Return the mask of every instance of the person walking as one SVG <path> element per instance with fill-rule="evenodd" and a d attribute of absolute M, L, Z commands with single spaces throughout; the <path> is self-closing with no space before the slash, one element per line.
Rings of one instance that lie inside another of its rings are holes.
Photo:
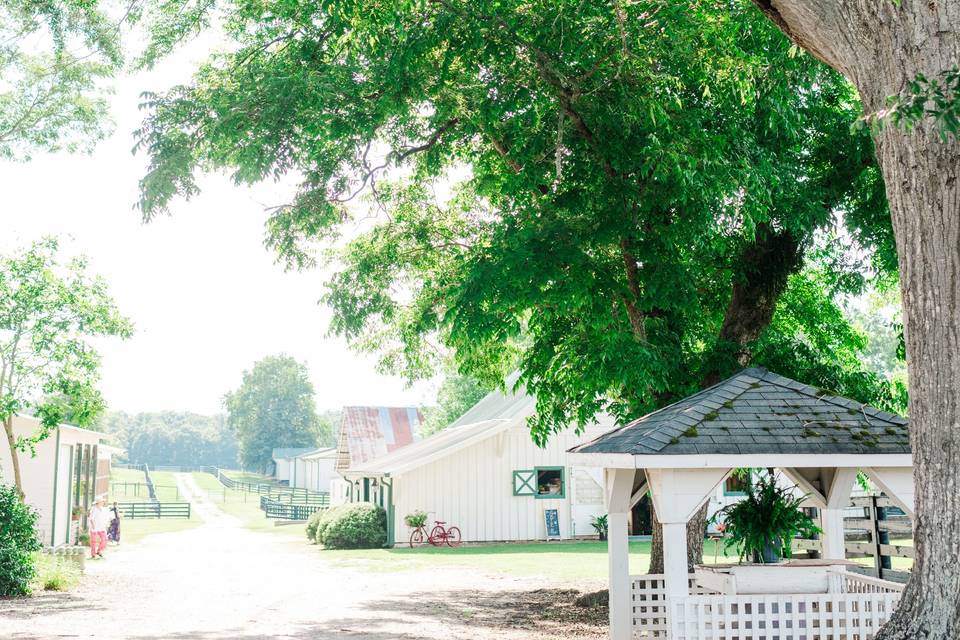
<path fill-rule="evenodd" d="M 111 520 L 107 532 L 108 540 L 118 544 L 120 543 L 120 516 L 116 501 L 110 506 Z"/>
<path fill-rule="evenodd" d="M 91 509 L 88 516 L 88 528 L 91 552 L 91 559 L 103 558 L 103 551 L 107 545 L 107 535 L 106 531 L 111 519 L 111 513 L 105 506 L 106 501 L 105 496 L 101 495 L 96 497 L 94 506 Z"/>

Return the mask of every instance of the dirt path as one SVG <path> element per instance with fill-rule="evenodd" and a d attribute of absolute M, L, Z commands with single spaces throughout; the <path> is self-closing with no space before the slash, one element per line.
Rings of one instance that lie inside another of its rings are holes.
<path fill-rule="evenodd" d="M 139 544 L 109 549 L 106 560 L 90 563 L 81 587 L 68 594 L 41 594 L 31 599 L 0 601 L 0 637 L 19 640 L 58 638 L 303 639 L 348 638 L 358 640 L 511 640 L 532 639 L 598 640 L 606 636 L 604 627 L 568 605 L 572 592 L 548 589 L 538 580 L 474 575 L 460 568 L 410 572 L 367 572 L 336 566 L 298 538 L 244 529 L 237 519 L 220 511 L 187 473 L 176 477 L 180 490 L 204 522 L 201 526 L 180 532 L 150 535 Z"/>

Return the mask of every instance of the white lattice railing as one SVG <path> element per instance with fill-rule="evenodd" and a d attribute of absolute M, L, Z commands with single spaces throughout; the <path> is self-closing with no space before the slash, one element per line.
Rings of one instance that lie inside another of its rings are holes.
<path fill-rule="evenodd" d="M 847 593 L 786 595 L 721 595 L 696 586 L 691 575 L 690 595 L 667 604 L 663 574 L 631 576 L 632 614 L 635 638 L 668 638 L 672 640 L 869 640 L 891 616 L 898 602 L 902 585 L 862 575 L 844 573 L 844 583 Z"/>
<path fill-rule="evenodd" d="M 668 638 L 669 632 L 668 610 L 665 593 L 665 576 L 661 574 L 648 574 L 644 575 L 631 576 L 632 613 L 634 636 L 641 638 Z M 691 594 L 708 594 L 715 593 L 696 584 L 694 574 L 690 574 L 688 586 Z"/>
<path fill-rule="evenodd" d="M 876 634 L 882 624 L 890 618 L 900 597 L 900 593 L 855 593 L 844 594 L 692 596 L 675 600 L 671 613 L 671 640 L 868 640 Z"/>

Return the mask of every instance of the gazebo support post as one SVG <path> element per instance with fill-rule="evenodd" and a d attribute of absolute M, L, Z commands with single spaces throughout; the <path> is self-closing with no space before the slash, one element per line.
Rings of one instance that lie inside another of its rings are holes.
<path fill-rule="evenodd" d="M 605 478 L 605 496 L 608 515 L 608 552 L 609 636 L 610 640 L 631 640 L 633 620 L 631 602 L 631 588 L 629 566 L 628 516 L 630 508 L 630 502 L 636 470 L 632 469 L 606 469 Z"/>
<path fill-rule="evenodd" d="M 687 546 L 687 535 L 686 531 L 687 521 L 679 522 L 661 522 L 663 539 L 664 570 L 665 578 L 665 591 L 668 599 L 677 596 L 688 596 L 688 576 L 687 557 L 688 553 Z"/>
<path fill-rule="evenodd" d="M 821 510 L 821 522 L 823 530 L 822 541 L 822 558 L 827 559 L 833 559 L 842 560 L 846 558 L 846 553 L 844 527 L 844 509 L 849 505 L 851 492 L 857 476 L 858 469 L 849 467 L 836 468 L 828 491 L 826 508 Z"/>
<path fill-rule="evenodd" d="M 728 474 L 731 469 L 715 468 L 695 468 L 673 469 L 646 469 L 657 516 L 662 525 L 665 581 L 665 591 L 668 599 L 689 595 L 689 570 L 687 564 L 687 540 L 686 523 Z"/>

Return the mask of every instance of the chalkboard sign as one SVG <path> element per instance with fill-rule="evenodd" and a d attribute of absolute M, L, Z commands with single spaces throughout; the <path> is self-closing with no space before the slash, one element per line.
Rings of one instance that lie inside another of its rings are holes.
<path fill-rule="evenodd" d="M 560 537 L 560 533 L 558 511 L 557 509 L 546 509 L 544 513 L 547 537 Z"/>

